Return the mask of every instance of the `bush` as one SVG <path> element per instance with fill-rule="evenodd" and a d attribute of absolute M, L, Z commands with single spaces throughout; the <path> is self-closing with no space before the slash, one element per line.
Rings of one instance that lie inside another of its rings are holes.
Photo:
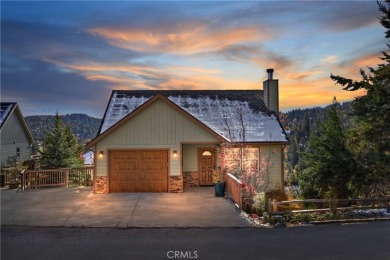
<path fill-rule="evenodd" d="M 262 213 L 266 211 L 266 197 L 264 192 L 258 192 L 260 193 L 255 193 L 255 195 L 253 197 L 253 204 L 252 202 L 253 209 L 259 216 L 263 214 Z"/>
<path fill-rule="evenodd" d="M 274 200 L 274 199 L 278 201 L 283 201 L 287 200 L 287 196 L 282 190 L 276 189 L 278 190 L 273 190 L 265 192 L 265 198 L 267 202 L 268 200 L 269 199 Z"/>

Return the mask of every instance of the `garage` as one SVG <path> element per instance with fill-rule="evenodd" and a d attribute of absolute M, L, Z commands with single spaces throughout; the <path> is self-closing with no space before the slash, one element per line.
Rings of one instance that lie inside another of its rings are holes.
<path fill-rule="evenodd" d="M 168 150 L 115 150 L 113 151 L 109 151 L 109 192 L 168 192 Z"/>

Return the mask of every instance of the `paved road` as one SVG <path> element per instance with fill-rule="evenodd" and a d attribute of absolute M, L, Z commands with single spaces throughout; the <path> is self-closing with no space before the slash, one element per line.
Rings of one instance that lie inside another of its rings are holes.
<path fill-rule="evenodd" d="M 139 228 L 125 229 L 103 228 L 78 228 L 2 226 L 1 259 L 84 259 L 207 259 L 369 259 L 390 259 L 390 222 L 385 222 L 343 225 L 312 226 L 306 227 L 266 229 L 254 228 L 213 228 L 209 229 L 193 228 L 186 229 L 168 228 Z"/>

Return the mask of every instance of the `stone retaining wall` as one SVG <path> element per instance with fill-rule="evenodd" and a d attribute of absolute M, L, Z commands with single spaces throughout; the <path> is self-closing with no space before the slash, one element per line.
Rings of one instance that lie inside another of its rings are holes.
<path fill-rule="evenodd" d="M 199 175 L 197 171 L 184 171 L 183 174 L 183 181 L 184 187 L 198 187 L 199 185 Z"/>
<path fill-rule="evenodd" d="M 170 176 L 169 182 L 169 192 L 174 193 L 182 193 L 183 191 L 183 176 L 179 175 L 181 176 Z"/>

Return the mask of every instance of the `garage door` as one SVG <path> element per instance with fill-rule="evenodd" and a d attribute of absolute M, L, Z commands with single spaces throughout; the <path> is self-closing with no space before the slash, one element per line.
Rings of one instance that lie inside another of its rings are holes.
<path fill-rule="evenodd" d="M 124 150 L 120 151 L 110 151 L 109 155 L 110 166 L 109 181 L 110 192 L 167 192 L 168 188 L 168 152 L 165 150 Z"/>

